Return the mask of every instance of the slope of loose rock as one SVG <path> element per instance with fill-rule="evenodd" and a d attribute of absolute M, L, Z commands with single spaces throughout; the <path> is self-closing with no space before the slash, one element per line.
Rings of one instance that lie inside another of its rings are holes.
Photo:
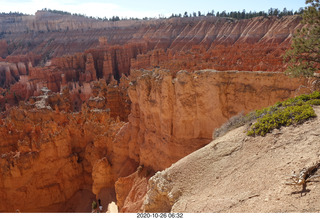
<path fill-rule="evenodd" d="M 213 141 L 206 146 L 173 164 L 170 168 L 158 173 L 150 179 L 148 192 L 144 205 L 145 211 L 200 212 L 319 212 L 320 182 L 307 183 L 307 191 L 301 194 L 301 186 L 290 186 L 285 184 L 292 172 L 309 166 L 319 160 L 320 152 L 319 144 L 320 136 L 320 118 L 318 117 L 301 125 L 286 127 L 274 131 L 264 137 L 246 137 L 246 126 L 240 127 Z M 315 107 L 316 114 L 320 116 L 320 107 Z"/>

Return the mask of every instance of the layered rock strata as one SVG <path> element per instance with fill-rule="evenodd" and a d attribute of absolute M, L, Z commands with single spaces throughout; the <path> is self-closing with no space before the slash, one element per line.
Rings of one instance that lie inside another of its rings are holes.
<path fill-rule="evenodd" d="M 59 212 L 72 211 L 89 212 L 91 208 L 90 203 L 106 188 L 109 192 L 109 196 L 104 196 L 104 202 L 115 201 L 114 189 L 113 184 L 116 179 L 112 177 L 113 173 L 111 169 L 113 154 L 112 142 L 115 135 L 124 123 L 111 119 L 109 111 L 100 109 L 91 109 L 84 107 L 81 113 L 68 113 L 68 92 L 60 96 L 50 93 L 49 89 L 42 89 L 43 94 L 27 104 L 22 105 L 18 108 L 12 108 L 7 112 L 7 116 L 1 120 L 1 131 L 0 162 L 1 166 L 0 183 L 0 212 L 14 212 L 18 209 L 22 212 Z M 122 164 L 123 167 L 131 173 L 134 169 Z M 81 194 L 85 194 L 80 200 L 75 199 Z M 56 100 L 60 105 L 53 104 Z M 57 108 L 52 109 L 53 105 Z M 114 168 L 121 168 L 116 166 Z"/>
<path fill-rule="evenodd" d="M 276 102 L 309 90 L 300 89 L 301 84 L 308 84 L 305 79 L 293 79 L 278 73 L 248 72 L 203 70 L 191 73 L 184 71 L 176 73 L 156 69 L 152 71 L 133 71 L 132 75 L 136 75 L 136 80 L 131 82 L 129 89 L 129 95 L 132 102 L 129 121 L 120 131 L 115 138 L 114 145 L 118 149 L 114 151 L 120 163 L 124 161 L 123 153 L 127 155 L 142 167 L 155 171 L 163 170 L 183 157 L 211 142 L 214 129 L 219 127 L 231 117 L 239 113 L 244 113 L 271 105 Z M 149 176 L 142 177 L 135 173 L 125 178 L 120 177 L 116 184 L 117 198 L 120 204 L 120 212 L 134 212 L 142 206 L 135 203 L 141 203 L 141 199 L 146 193 L 147 186 L 145 183 Z"/>
<path fill-rule="evenodd" d="M 178 73 L 157 69 L 153 71 L 133 71 L 131 75 L 132 80 L 129 86 L 129 95 L 132 105 L 127 124 L 110 118 L 110 113 L 102 103 L 106 85 L 101 81 L 94 85 L 92 93 L 96 95 L 91 101 L 83 105 L 80 113 L 72 113 L 70 103 L 71 93 L 66 87 L 61 94 L 52 93 L 48 88 L 41 89 L 42 93 L 39 97 L 31 98 L 29 103 L 10 109 L 1 121 L 2 144 L 0 161 L 2 169 L 0 177 L 1 212 L 10 212 L 18 209 L 25 212 L 72 211 L 91 211 L 87 204 L 80 210 L 71 205 L 80 194 L 87 194 L 86 203 L 92 201 L 92 196 L 100 197 L 104 202 L 118 200 L 120 211 L 124 212 L 141 211 L 142 201 L 147 193 L 147 181 L 156 171 L 165 169 L 175 162 L 211 141 L 212 131 L 232 116 L 242 111 L 246 112 L 263 107 L 297 94 L 300 85 L 305 84 L 305 80 L 289 78 L 278 73 L 244 72 L 230 71 L 222 72 L 211 70 L 198 71 L 191 73 L 184 71 Z M 116 86 L 117 82 L 108 85 Z"/>
<path fill-rule="evenodd" d="M 231 117 L 241 112 L 247 112 L 273 104 L 278 101 L 294 95 L 301 84 L 307 82 L 301 79 L 291 79 L 282 74 L 276 73 L 248 72 L 228 71 L 222 72 L 211 70 L 196 71 L 192 73 L 181 71 L 177 73 L 161 70 L 152 71 L 137 71 L 132 74 L 140 74 L 135 81 L 132 81 L 128 91 L 131 102 L 131 109 L 125 135 L 130 135 L 128 147 L 130 157 L 146 167 L 150 167 L 155 171 L 167 168 L 177 160 L 211 141 L 213 130 L 221 125 Z"/>
<path fill-rule="evenodd" d="M 182 69 L 190 71 L 205 69 L 229 70 L 266 71 L 283 71 L 284 67 L 281 56 L 288 47 L 294 30 L 301 27 L 299 16 L 287 16 L 282 18 L 270 17 L 265 18 L 261 17 L 244 20 L 237 20 L 213 17 L 183 18 L 175 18 L 160 20 L 137 21 L 104 22 L 75 16 L 54 14 L 47 12 L 38 12 L 35 17 L 21 16 L 8 23 L 4 16 L 0 21 L 4 23 L 3 36 L 8 41 L 1 41 L 3 45 L 10 52 L 4 58 L 0 65 L 0 72 L 1 76 L 0 86 L 10 88 L 13 84 L 20 83 L 19 87 L 25 87 L 23 93 L 28 94 L 16 99 L 8 98 L 7 103 L 17 105 L 19 101 L 40 93 L 41 87 L 45 86 L 55 92 L 61 91 L 61 85 L 77 82 L 81 86 L 97 79 L 104 79 L 109 83 L 114 78 L 119 81 L 122 75 L 131 75 L 131 69 L 142 69 L 165 68 L 176 72 Z M 14 29 L 18 26 L 28 27 L 31 32 Z M 30 41 L 25 49 L 22 42 Z M 82 33 L 75 33 L 81 29 Z M 70 22 L 65 20 L 70 18 Z M 92 29 L 88 29 L 91 24 Z M 5 108 L 3 103 L 1 108 Z"/>
<path fill-rule="evenodd" d="M 90 211 L 90 203 L 94 196 L 102 198 L 104 206 L 116 198 L 121 212 L 142 211 L 142 203 L 147 191 L 147 181 L 155 172 L 166 168 L 180 159 L 210 142 L 213 130 L 228 120 L 231 116 L 267 106 L 284 99 L 308 91 L 299 88 L 308 86 L 306 80 L 289 78 L 281 73 L 247 72 L 252 70 L 271 71 L 282 71 L 284 67 L 281 56 L 288 47 L 294 30 L 300 27 L 298 16 L 257 18 L 245 20 L 236 20 L 212 17 L 182 18 L 142 21 L 103 22 L 90 19 L 54 14 L 42 11 L 33 16 L 21 16 L 17 18 L 0 16 L 2 42 L 0 72 L 1 77 L 0 84 L 0 102 L 3 111 L 0 129 L 3 140 L 1 144 L 0 203 L 0 212 L 11 212 L 18 209 L 24 212 L 73 211 Z M 77 208 L 73 205 L 83 194 L 88 205 L 80 202 Z M 20 101 L 28 99 L 29 103 L 21 103 L 19 107 L 8 109 Z M 212 70 L 190 71 L 207 68 L 232 71 L 218 71 Z M 154 69 L 147 71 L 139 68 Z"/>

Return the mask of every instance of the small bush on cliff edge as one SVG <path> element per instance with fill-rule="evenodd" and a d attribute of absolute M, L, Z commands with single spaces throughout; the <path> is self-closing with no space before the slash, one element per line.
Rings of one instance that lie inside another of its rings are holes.
<path fill-rule="evenodd" d="M 232 117 L 224 124 L 219 128 L 215 129 L 213 135 L 213 139 L 222 136 L 226 133 L 230 131 L 243 125 L 251 123 L 256 120 L 258 120 L 250 126 L 248 130 L 247 135 L 252 136 L 264 136 L 270 132 L 274 129 L 278 129 L 283 126 L 288 126 L 294 124 L 300 124 L 313 117 L 317 117 L 311 105 L 320 105 L 320 92 L 316 91 L 308 95 L 301 95 L 297 97 L 288 99 L 282 102 L 278 102 L 274 105 L 263 109 L 251 112 L 246 115 L 240 114 Z"/>
<path fill-rule="evenodd" d="M 252 125 L 246 135 L 253 136 L 259 135 L 264 136 L 270 132 L 274 129 L 278 129 L 283 126 L 288 126 L 294 124 L 300 124 L 313 117 L 317 117 L 311 105 L 320 105 L 320 92 L 316 91 L 309 95 L 303 95 L 280 102 L 277 103 L 273 106 L 260 110 L 254 111 L 245 116 L 253 118 L 256 117 L 258 121 Z"/>

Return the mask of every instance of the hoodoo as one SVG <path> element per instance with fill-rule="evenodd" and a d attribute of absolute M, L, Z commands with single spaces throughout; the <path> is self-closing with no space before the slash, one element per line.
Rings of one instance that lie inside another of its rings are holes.
<path fill-rule="evenodd" d="M 166 169 L 170 175 L 183 162 L 182 158 L 210 143 L 213 131 L 233 116 L 263 108 L 299 94 L 310 93 L 317 85 L 316 81 L 304 78 L 291 78 L 282 73 L 286 67 L 281 57 L 289 47 L 295 30 L 302 27 L 300 15 L 278 17 L 274 16 L 263 16 L 240 20 L 211 16 L 189 17 L 176 17 L 164 19 L 107 21 L 68 14 L 59 14 L 52 11 L 42 10 L 33 15 L 0 14 L 0 104 L 1 113 L 0 126 L 0 212 L 56 212 L 91 212 L 91 203 L 100 199 L 103 210 L 107 211 L 109 203 L 115 202 L 120 212 L 127 212 L 183 210 L 183 203 L 177 201 L 178 196 L 184 197 L 184 193 L 166 190 L 161 183 L 171 183 L 165 172 L 157 173 Z M 178 161 L 175 166 L 168 168 Z"/>

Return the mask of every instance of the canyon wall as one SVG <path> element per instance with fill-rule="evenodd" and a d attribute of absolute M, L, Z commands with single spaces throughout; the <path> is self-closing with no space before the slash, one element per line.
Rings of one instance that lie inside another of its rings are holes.
<path fill-rule="evenodd" d="M 238 20 L 226 18 L 210 17 L 177 18 L 130 21 L 102 21 L 75 16 L 54 14 L 54 13 L 40 11 L 34 16 L 27 16 L 13 17 L 8 15 L 0 17 L 3 50 L 2 55 L 4 59 L 14 56 L 24 55 L 29 53 L 38 54 L 42 56 L 36 63 L 44 62 L 51 58 L 74 54 L 103 44 L 116 45 L 123 45 L 129 43 L 147 44 L 147 51 L 162 49 L 167 55 L 148 54 L 139 58 L 135 64 L 137 67 L 141 64 L 155 65 L 168 55 L 184 56 L 186 51 L 193 49 L 193 56 L 206 62 L 213 62 L 218 66 L 225 66 L 227 59 L 219 59 L 216 55 L 222 52 L 233 58 L 232 62 L 235 66 L 239 65 L 244 68 L 251 68 L 257 64 L 249 60 L 257 55 L 267 55 L 257 63 L 263 68 L 271 62 L 273 58 L 278 59 L 279 53 L 286 49 L 295 29 L 301 27 L 298 22 L 302 19 L 298 16 L 286 16 L 281 18 L 273 17 L 258 17 L 250 19 Z M 234 49 L 229 53 L 230 45 Z M 252 70 L 250 69 L 237 69 L 241 70 Z M 182 51 L 185 53 L 175 54 Z M 207 54 L 200 54 L 207 51 Z M 241 56 L 239 52 L 246 56 Z"/>
<path fill-rule="evenodd" d="M 130 135 L 128 147 L 130 157 L 146 167 L 150 167 L 156 171 L 167 168 L 183 156 L 197 149 L 211 141 L 214 129 L 219 127 L 231 117 L 241 112 L 245 113 L 271 105 L 278 101 L 297 94 L 299 86 L 306 83 L 306 79 L 291 79 L 283 74 L 275 73 L 253 72 L 204 70 L 192 72 L 182 71 L 176 73 L 166 70 L 155 70 L 151 71 L 134 71 L 133 74 L 137 76 L 136 80 L 132 81 L 128 91 L 131 102 L 131 113 L 128 118 L 129 122 L 126 126 L 125 134 Z"/>
<path fill-rule="evenodd" d="M 212 18 L 194 21 L 188 20 L 169 20 L 167 29 L 175 30 L 161 33 L 162 39 L 155 40 L 156 33 L 160 34 L 161 28 L 158 32 L 149 35 L 150 41 L 156 41 L 154 50 L 147 53 L 139 55 L 132 63 L 132 68 L 161 67 L 177 71 L 182 69 L 189 70 L 209 69 L 224 70 L 270 71 L 283 71 L 284 67 L 281 56 L 289 46 L 292 35 L 295 29 L 301 27 L 299 17 L 284 17 L 280 19 L 275 17 L 259 17 L 251 19 L 243 20 L 222 19 Z M 173 36 L 176 30 L 180 35 Z M 185 27 L 179 32 L 179 26 Z"/>
<path fill-rule="evenodd" d="M 231 117 L 241 112 L 245 113 L 271 105 L 280 100 L 308 91 L 299 88 L 302 84 L 307 85 L 307 80 L 301 79 L 293 79 L 278 73 L 249 72 L 204 70 L 192 72 L 180 71 L 176 73 L 157 69 L 152 71 L 135 71 L 131 73 L 138 77 L 129 88 L 129 95 L 132 102 L 129 121 L 120 131 L 115 138 L 114 144 L 116 149 L 126 153 L 129 157 L 139 163 L 141 169 L 127 177 L 120 177 L 116 184 L 117 200 L 121 200 L 118 206 L 122 212 L 133 212 L 142 211 L 141 206 L 142 200 L 147 190 L 147 182 L 150 177 L 150 173 L 168 168 L 172 164 L 188 154 L 211 142 L 214 129 L 219 127 Z"/>
<path fill-rule="evenodd" d="M 172 71 L 209 69 L 222 70 L 269 71 L 283 71 L 285 67 L 282 62 L 282 55 L 289 46 L 294 30 L 301 27 L 299 16 L 273 17 L 259 17 L 251 19 L 240 20 L 212 17 L 184 18 L 175 18 L 158 20 L 106 22 L 92 20 L 81 17 L 54 15 L 48 12 L 41 12 L 49 16 L 32 17 L 24 22 L 18 19 L 4 25 L 8 30 L 4 30 L 2 43 L 7 49 L 8 53 L 0 64 L 0 87 L 14 89 L 1 95 L 1 108 L 5 110 L 5 105 L 17 105 L 20 100 L 27 100 L 30 96 L 39 94 L 41 87 L 45 86 L 55 92 L 60 91 L 62 85 L 69 84 L 71 90 L 75 82 L 79 84 L 75 87 L 103 78 L 108 84 L 113 78 L 119 81 L 122 75 L 130 75 L 132 69 L 143 69 L 164 68 Z M 13 25 L 32 25 L 27 22 L 34 24 L 33 33 L 20 31 L 14 28 L 10 35 L 8 31 Z M 13 85 L 24 90 L 18 96 L 9 95 L 17 92 Z M 87 25 L 83 33 L 74 33 L 80 30 L 80 25 Z M 31 41 L 32 48 L 22 46 L 25 41 Z M 70 17 L 70 23 L 66 22 L 63 28 L 58 25 Z M 47 20 L 52 16 L 56 17 L 51 21 Z M 90 28 L 91 23 L 96 23 L 100 25 L 94 25 Z M 64 30 L 59 33 L 59 28 Z M 80 46 L 73 42 L 79 42 Z"/>
<path fill-rule="evenodd" d="M 11 108 L 1 122 L 2 143 L 0 160 L 2 169 L 0 179 L 1 212 L 11 212 L 17 210 L 28 212 L 90 211 L 90 204 L 95 197 L 101 198 L 105 209 L 108 202 L 117 200 L 122 212 L 140 211 L 147 188 L 147 181 L 156 171 L 165 169 L 173 163 L 211 141 L 213 130 L 232 116 L 242 111 L 246 112 L 263 107 L 297 94 L 297 89 L 307 81 L 299 79 L 292 79 L 282 74 L 274 73 L 201 70 L 191 73 L 186 71 L 174 72 L 156 69 L 152 71 L 132 71 L 128 93 L 131 101 L 131 112 L 126 123 L 114 120 L 110 115 L 110 111 L 102 108 L 100 95 L 98 95 L 82 106 L 81 112 L 73 113 L 70 104 L 71 94 L 67 88 L 60 94 L 53 93 L 47 89 L 42 89 L 42 94 L 26 103 L 21 103 L 20 108 Z M 96 84 L 94 93 L 98 94 L 103 91 L 103 82 Z M 75 200 L 80 192 L 88 194 L 83 199 Z M 73 205 L 84 206 L 81 210 Z"/>
<path fill-rule="evenodd" d="M 0 212 L 11 212 L 18 209 L 24 212 L 90 211 L 90 203 L 96 198 L 101 198 L 105 210 L 107 203 L 116 200 L 121 212 L 141 212 L 142 201 L 147 191 L 147 181 L 155 172 L 166 168 L 183 157 L 212 141 L 212 132 L 234 115 L 268 106 L 276 102 L 301 93 L 309 92 L 307 79 L 290 78 L 279 72 L 273 73 L 266 71 L 283 71 L 284 67 L 281 56 L 289 46 L 293 32 L 301 26 L 299 16 L 273 17 L 260 17 L 244 20 L 210 17 L 157 19 L 159 20 L 104 22 L 77 16 L 63 15 L 40 11 L 34 16 L 0 16 L 1 31 L 0 70 L 0 105 L 2 111 L 0 125 L 2 140 L 0 148 L 0 163 L 2 169 L 0 175 Z"/>
<path fill-rule="evenodd" d="M 0 21 L 2 29 L 3 59 L 8 62 L 15 63 L 22 62 L 27 66 L 30 61 L 33 66 L 44 65 L 52 58 L 81 53 L 89 49 L 100 47 L 97 52 L 91 51 L 86 53 L 99 53 L 94 58 L 95 67 L 101 69 L 103 65 L 111 70 L 116 79 L 116 74 L 130 74 L 130 68 L 140 69 L 145 68 L 162 67 L 173 70 L 195 70 L 207 68 L 219 70 L 251 70 L 276 71 L 283 70 L 281 54 L 289 47 L 290 40 L 295 29 L 300 28 L 299 22 L 301 18 L 297 16 L 286 16 L 281 18 L 273 17 L 257 17 L 252 19 L 240 20 L 212 17 L 178 18 L 138 21 L 120 21 L 116 22 L 95 20 L 77 16 L 55 14 L 48 12 L 38 11 L 35 16 L 23 16 L 13 17 L 8 15 L 0 17 Z M 115 46 L 122 45 L 123 47 L 106 48 L 101 53 L 101 47 Z M 97 78 L 103 78 L 102 70 L 97 70 Z M 74 61 L 72 57 L 65 57 L 64 63 Z M 112 60 L 103 64 L 100 60 Z M 117 63 L 117 67 L 109 65 Z M 123 58 L 118 59 L 119 53 Z M 53 61 L 52 66 L 58 63 Z M 57 64 L 59 68 L 64 67 Z M 68 66 L 72 66 L 70 62 Z"/>
<path fill-rule="evenodd" d="M 1 166 L 0 183 L 0 212 L 14 212 L 18 209 L 22 212 L 91 212 L 91 203 L 100 192 L 102 188 L 108 189 L 108 198 L 104 195 L 104 202 L 110 202 L 115 200 L 112 184 L 116 180 L 112 177 L 111 166 L 113 155 L 112 141 L 115 135 L 123 125 L 123 123 L 112 119 L 108 110 L 84 107 L 80 113 L 72 113 L 65 110 L 60 111 L 61 107 L 52 108 L 52 102 L 59 98 L 48 90 L 43 89 L 44 93 L 33 101 L 23 104 L 18 108 L 14 107 L 7 111 L 7 116 L 1 120 L 1 131 L 0 162 Z M 123 174 L 128 174 L 135 170 L 133 162 L 132 167 L 122 163 L 122 167 L 126 169 Z M 67 99 L 68 93 L 67 90 L 59 102 L 70 103 Z M 107 178 L 103 176 L 108 173 Z"/>

